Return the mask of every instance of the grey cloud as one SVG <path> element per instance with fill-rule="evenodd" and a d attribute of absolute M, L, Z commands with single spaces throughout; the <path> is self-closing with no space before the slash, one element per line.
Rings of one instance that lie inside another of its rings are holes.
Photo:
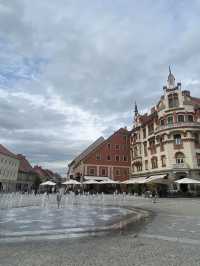
<path fill-rule="evenodd" d="M 99 136 L 103 134 L 108 137 L 118 126 L 131 126 L 134 101 L 136 100 L 140 110 L 150 107 L 159 99 L 162 92 L 162 87 L 166 81 L 169 64 L 173 64 L 171 68 L 178 80 L 191 80 L 191 84 L 187 83 L 187 89 L 191 89 L 194 96 L 199 96 L 199 83 L 193 84 L 192 80 L 199 80 L 200 66 L 198 62 L 200 56 L 199 49 L 200 37 L 198 27 L 200 6 L 198 1 L 183 1 L 177 2 L 171 1 L 131 1 L 127 0 L 105 1 L 79 0 L 75 1 L 65 0 L 59 2 L 46 0 L 40 1 L 13 0 L 3 2 L 0 7 L 0 21 L 1 25 L 0 42 L 1 49 L 0 54 L 0 84 L 9 86 L 8 92 L 25 92 L 32 96 L 39 95 L 47 100 L 45 105 L 37 106 L 33 105 L 27 100 L 8 95 L 7 99 L 0 97 L 0 127 L 1 139 L 10 143 L 15 148 L 27 153 L 34 161 L 49 162 L 60 160 L 69 160 L 95 139 L 81 135 L 88 123 L 92 122 L 91 131 L 95 126 L 99 131 Z M 51 91 L 62 99 L 64 105 L 78 107 L 80 111 L 79 115 L 57 108 L 51 108 L 49 98 Z M 73 141 L 69 140 L 70 134 L 74 130 L 82 132 Z M 17 78 L 13 83 L 8 83 L 16 73 Z M 81 111 L 88 113 L 82 122 Z M 25 65 L 26 60 L 30 60 L 31 64 Z"/>

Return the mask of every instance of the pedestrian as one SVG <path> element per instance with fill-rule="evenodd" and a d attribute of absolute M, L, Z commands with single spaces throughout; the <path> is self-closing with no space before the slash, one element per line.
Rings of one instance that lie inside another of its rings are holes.
<path fill-rule="evenodd" d="M 152 202 L 155 203 L 156 203 L 157 197 L 158 195 L 156 190 L 153 190 L 152 195 Z"/>
<path fill-rule="evenodd" d="M 57 202 L 57 207 L 60 208 L 60 205 L 62 196 L 60 192 L 58 191 L 56 196 Z"/>
<path fill-rule="evenodd" d="M 152 202 L 155 203 L 156 201 L 155 197 L 156 195 L 155 190 L 153 190 L 152 193 Z"/>

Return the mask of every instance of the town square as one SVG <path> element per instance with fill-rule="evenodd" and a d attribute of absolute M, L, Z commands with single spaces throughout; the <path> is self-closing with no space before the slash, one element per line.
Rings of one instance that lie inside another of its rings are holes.
<path fill-rule="evenodd" d="M 0 184 L 0 266 L 90 266 L 151 266 L 200 266 L 200 84 L 199 18 L 200 6 L 199 0 L 185 1 L 119 0 L 113 1 L 69 0 L 53 1 L 1 0 L 0 5 Z"/>

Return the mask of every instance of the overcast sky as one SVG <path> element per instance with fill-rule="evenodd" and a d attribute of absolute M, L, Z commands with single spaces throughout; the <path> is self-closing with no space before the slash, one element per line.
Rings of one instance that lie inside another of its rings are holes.
<path fill-rule="evenodd" d="M 120 127 L 127 126 L 131 128 L 134 104 L 137 100 L 139 111 L 149 108 L 158 100 L 162 93 L 162 87 L 166 83 L 169 63 L 178 83 L 180 80 L 184 89 L 189 89 L 194 96 L 200 96 L 199 90 L 200 84 L 200 1 L 192 1 L 118 0 L 22 0 L 0 0 L 0 142 L 16 153 L 24 153 L 31 162 L 64 173 L 69 161 L 97 138 L 102 135 L 106 137 Z"/>

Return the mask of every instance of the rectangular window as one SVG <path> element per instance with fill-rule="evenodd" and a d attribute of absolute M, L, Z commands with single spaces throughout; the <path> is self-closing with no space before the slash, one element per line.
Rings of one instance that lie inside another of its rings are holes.
<path fill-rule="evenodd" d="M 160 138 L 160 150 L 161 152 L 164 151 L 164 145 L 163 140 L 164 142 L 164 137 L 162 135 Z"/>
<path fill-rule="evenodd" d="M 112 148 L 111 147 L 111 144 L 109 142 L 107 145 L 108 149 Z"/>
<path fill-rule="evenodd" d="M 118 144 L 116 144 L 115 147 L 116 150 L 119 150 L 120 149 L 120 145 Z"/>
<path fill-rule="evenodd" d="M 93 168 L 89 168 L 89 175 L 94 176 L 95 174 L 95 169 Z"/>
<path fill-rule="evenodd" d="M 106 169 L 104 168 L 101 169 L 101 174 L 102 176 L 106 176 Z"/>
<path fill-rule="evenodd" d="M 145 170 L 148 170 L 148 160 L 145 160 Z"/>
<path fill-rule="evenodd" d="M 178 107 L 179 105 L 178 94 L 176 93 L 172 94 L 171 93 L 168 97 L 168 101 L 169 107 L 170 108 Z"/>
<path fill-rule="evenodd" d="M 147 142 L 144 142 L 144 155 L 147 156 Z"/>
<path fill-rule="evenodd" d="M 176 134 L 175 136 L 174 134 L 175 145 L 181 145 L 182 144 L 181 135 L 180 134 Z"/>
<path fill-rule="evenodd" d="M 152 169 L 158 168 L 158 166 L 157 157 L 155 157 L 151 159 L 152 167 Z"/>
<path fill-rule="evenodd" d="M 109 155 L 107 155 L 107 160 L 110 161 L 111 160 L 111 156 Z"/>
<path fill-rule="evenodd" d="M 160 126 L 164 126 L 165 125 L 165 121 L 166 120 L 162 119 L 160 121 Z"/>
<path fill-rule="evenodd" d="M 120 169 L 116 169 L 115 172 L 116 176 L 120 176 L 120 171 L 121 173 Z"/>
<path fill-rule="evenodd" d="M 125 154 L 123 157 L 123 161 L 128 161 L 127 156 Z"/>
<path fill-rule="evenodd" d="M 144 128 L 143 131 L 143 139 L 146 139 L 146 128 Z"/>
<path fill-rule="evenodd" d="M 166 167 L 166 156 L 162 155 L 164 156 L 161 156 L 162 167 Z"/>
<path fill-rule="evenodd" d="M 120 159 L 119 155 L 116 155 L 115 158 L 116 161 L 120 161 Z"/>
<path fill-rule="evenodd" d="M 171 124 L 173 124 L 173 116 L 168 116 L 167 121 L 168 125 Z"/>
<path fill-rule="evenodd" d="M 149 143 L 151 154 L 155 154 L 156 152 L 156 150 L 155 139 L 151 139 L 149 142 Z"/>
<path fill-rule="evenodd" d="M 184 115 L 178 115 L 178 121 L 179 123 L 184 122 Z"/>
<path fill-rule="evenodd" d="M 100 154 L 96 154 L 96 160 L 101 160 L 101 155 Z"/>
<path fill-rule="evenodd" d="M 193 122 L 193 116 L 192 115 L 188 115 L 187 119 L 188 117 L 188 122 Z"/>
<path fill-rule="evenodd" d="M 196 154 L 197 158 L 197 166 L 200 167 L 200 153 L 198 153 Z"/>

